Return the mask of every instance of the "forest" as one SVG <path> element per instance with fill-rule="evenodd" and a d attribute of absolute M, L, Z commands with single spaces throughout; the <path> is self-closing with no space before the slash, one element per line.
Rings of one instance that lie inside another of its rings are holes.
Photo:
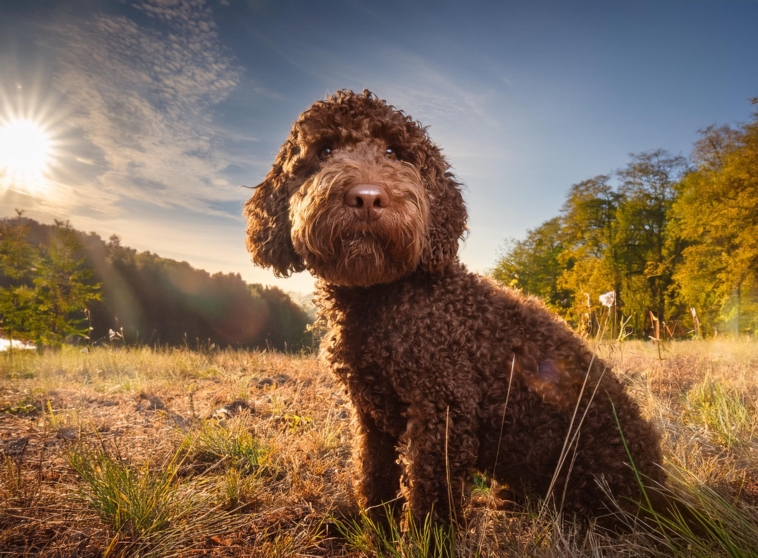
<path fill-rule="evenodd" d="M 54 225 L 46 225 L 27 218 L 17 209 L 17 218 L 0 220 L 0 327 L 5 338 L 32 342 L 39 347 L 56 347 L 64 343 L 188 346 L 194 348 L 224 347 L 271 348 L 293 351 L 311 345 L 310 318 L 303 309 L 278 288 L 245 283 L 238 274 L 209 273 L 187 264 L 123 246 L 118 236 L 112 235 L 106 243 L 98 234 L 76 231 L 68 222 L 56 221 Z"/>
<path fill-rule="evenodd" d="M 758 112 L 750 122 L 734 127 L 713 125 L 701 130 L 689 158 L 660 149 L 631 155 L 626 167 L 571 185 L 559 215 L 528 231 L 523 240 L 508 239 L 491 274 L 502 283 L 539 297 L 586 336 L 675 338 L 727 335 L 754 335 L 758 327 Z"/>

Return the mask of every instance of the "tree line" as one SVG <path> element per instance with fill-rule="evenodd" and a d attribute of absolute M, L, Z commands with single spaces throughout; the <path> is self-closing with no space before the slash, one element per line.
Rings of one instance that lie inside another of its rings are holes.
<path fill-rule="evenodd" d="M 140 344 L 203 347 L 265 347 L 296 350 L 311 344 L 310 317 L 279 288 L 244 283 L 239 274 L 209 273 L 181 262 L 122 246 L 119 236 L 112 235 L 106 243 L 98 234 L 76 231 L 68 222 L 56 221 L 54 225 L 45 225 L 23 217 L 23 212 L 17 210 L 17 218 L 0 221 L 0 327 L 6 338 L 32 342 L 39 346 L 60 346 L 63 342 Z"/>
<path fill-rule="evenodd" d="M 728 333 L 734 335 L 754 334 L 758 328 L 758 112 L 751 121 L 737 127 L 712 126 L 700 131 L 689 159 L 660 149 L 631 155 L 625 168 L 593 177 L 571 186 L 559 215 L 528 231 L 524 240 L 508 240 L 491 274 L 499 281 L 540 298 L 586 335 L 654 337 L 666 338 Z"/>

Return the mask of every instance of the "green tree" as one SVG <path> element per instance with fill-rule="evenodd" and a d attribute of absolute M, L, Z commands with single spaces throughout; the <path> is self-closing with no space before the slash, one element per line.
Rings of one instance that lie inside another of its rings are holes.
<path fill-rule="evenodd" d="M 624 197 L 618 211 L 621 253 L 620 260 L 624 262 L 627 294 L 636 293 L 636 299 L 633 303 L 627 295 L 625 305 L 627 313 L 634 314 L 635 330 L 640 331 L 644 326 L 643 318 L 650 310 L 661 323 L 679 316 L 680 309 L 674 307 L 673 301 L 675 297 L 673 276 L 681 257 L 683 246 L 681 241 L 669 226 L 671 209 L 678 194 L 679 182 L 689 168 L 685 157 L 671 155 L 663 149 L 633 155 L 630 163 L 618 173 L 620 181 L 619 193 Z"/>
<path fill-rule="evenodd" d="M 37 250 L 28 240 L 30 226 L 23 223 L 23 210 L 16 209 L 17 217 L 15 223 L 6 222 L 0 229 L 0 262 L 0 269 L 5 277 L 11 281 L 19 282 L 28 278 L 33 271 L 35 261 L 37 257 Z"/>
<path fill-rule="evenodd" d="M 33 333 L 36 343 L 53 346 L 59 346 L 67 336 L 89 337 L 89 328 L 82 325 L 85 320 L 84 311 L 89 303 L 95 300 L 100 300 L 100 284 L 92 284 L 93 272 L 84 266 L 85 258 L 81 255 L 82 245 L 75 230 L 66 222 L 55 220 L 55 226 L 45 255 L 38 266 L 34 282 L 36 298 L 36 316 Z"/>
<path fill-rule="evenodd" d="M 28 241 L 29 225 L 22 222 L 23 211 L 16 209 L 17 217 L 15 223 L 7 222 L 0 227 L 0 315 L 2 319 L 2 327 L 10 343 L 9 350 L 12 355 L 13 339 L 25 341 L 30 339 L 34 318 L 34 291 L 31 286 L 31 279 L 39 251 Z"/>
<path fill-rule="evenodd" d="M 541 297 L 547 305 L 562 313 L 571 306 L 571 292 L 558 287 L 557 280 L 564 269 L 559 259 L 563 247 L 561 225 L 561 219 L 557 217 L 543 223 L 540 227 L 528 231 L 525 239 L 519 241 L 509 240 L 503 253 L 492 272 L 492 277 L 505 285 L 520 289 L 526 293 Z"/>

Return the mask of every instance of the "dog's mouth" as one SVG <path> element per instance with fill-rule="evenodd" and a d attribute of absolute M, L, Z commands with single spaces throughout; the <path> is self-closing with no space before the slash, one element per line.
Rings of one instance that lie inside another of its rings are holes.
<path fill-rule="evenodd" d="M 400 169 L 392 168 L 393 173 L 380 168 L 337 163 L 317 174 L 292 196 L 289 204 L 293 246 L 312 273 L 330 283 L 345 286 L 367 286 L 395 281 L 418 267 L 427 237 L 428 208 L 421 180 L 414 168 L 397 163 Z"/>

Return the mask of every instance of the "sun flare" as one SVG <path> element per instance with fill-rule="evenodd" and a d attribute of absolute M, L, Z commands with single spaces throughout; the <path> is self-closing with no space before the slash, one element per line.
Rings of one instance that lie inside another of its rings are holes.
<path fill-rule="evenodd" d="M 46 183 L 45 175 L 49 168 L 53 158 L 53 147 L 50 135 L 44 127 L 32 120 L 20 118 L 0 123 L 0 180 L 12 185 L 21 186 L 27 189 L 38 189 Z"/>
<path fill-rule="evenodd" d="M 52 156 L 51 141 L 49 136 L 42 126 L 30 120 L 18 119 L 6 123 L 0 127 L 0 171 L 10 175 L 16 179 L 28 179 L 39 175 L 43 175 L 48 168 Z"/>

